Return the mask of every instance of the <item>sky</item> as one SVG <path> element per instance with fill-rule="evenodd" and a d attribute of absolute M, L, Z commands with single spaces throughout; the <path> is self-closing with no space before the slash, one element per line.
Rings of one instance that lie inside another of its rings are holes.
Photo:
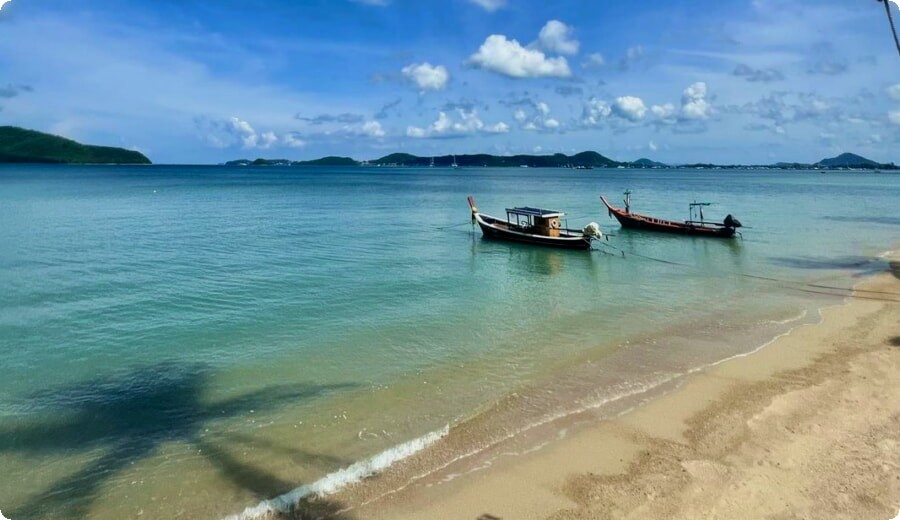
<path fill-rule="evenodd" d="M 311 159 L 332 154 L 370 160 L 398 150 L 423 156 L 472 153 L 574 153 L 592 149 L 619 161 L 649 158 L 665 162 L 767 163 L 778 161 L 813 162 L 848 150 L 881 162 L 900 162 L 900 59 L 894 46 L 882 4 L 872 0 L 672 0 L 668 2 L 487 0 L 0 0 L 0 124 L 37 129 L 85 142 L 140 150 L 157 163 L 215 163 L 241 158 Z M 900 7 L 891 2 L 896 21 L 900 21 Z"/>

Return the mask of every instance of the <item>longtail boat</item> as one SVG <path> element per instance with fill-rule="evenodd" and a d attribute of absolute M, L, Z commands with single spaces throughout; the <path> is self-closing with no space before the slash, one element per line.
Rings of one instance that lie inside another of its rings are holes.
<path fill-rule="evenodd" d="M 561 223 L 565 213 L 559 211 L 530 207 L 506 208 L 506 220 L 480 213 L 475 205 L 473 197 L 469 196 L 468 200 L 473 222 L 478 224 L 485 238 L 511 241 L 565 249 L 590 249 L 592 240 L 601 238 L 602 234 L 598 224 L 591 222 L 581 230 L 576 230 L 563 228 Z"/>
<path fill-rule="evenodd" d="M 601 200 L 608 210 L 610 216 L 615 217 L 624 228 L 629 228 L 689 235 L 723 238 L 731 238 L 735 236 L 737 228 L 742 227 L 742 223 L 729 214 L 721 223 L 705 220 L 702 209 L 712 203 L 700 202 L 689 203 L 689 219 L 683 222 L 667 220 L 631 212 L 630 205 L 630 191 L 625 191 L 625 209 L 613 207 L 602 195 Z M 699 220 L 695 217 L 699 216 Z"/>

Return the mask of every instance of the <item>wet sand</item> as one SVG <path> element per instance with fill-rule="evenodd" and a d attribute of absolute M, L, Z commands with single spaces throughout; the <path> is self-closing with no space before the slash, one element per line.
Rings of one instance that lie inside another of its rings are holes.
<path fill-rule="evenodd" d="M 554 423 L 555 438 L 527 450 L 519 440 L 492 448 L 493 453 L 465 463 L 467 468 L 450 467 L 414 481 L 407 487 L 359 507 L 354 489 L 325 499 L 342 518 L 428 519 L 458 519 L 726 518 L 894 518 L 900 505 L 900 267 L 895 261 L 892 272 L 868 279 L 848 303 L 824 309 L 821 323 L 800 326 L 755 353 L 726 361 L 692 374 L 665 395 L 648 400 L 610 420 L 592 420 L 588 413 Z M 378 487 L 378 476 L 361 487 Z"/>

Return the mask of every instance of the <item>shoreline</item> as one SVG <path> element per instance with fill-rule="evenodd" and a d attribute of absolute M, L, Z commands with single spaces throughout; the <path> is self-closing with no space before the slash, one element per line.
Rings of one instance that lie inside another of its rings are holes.
<path fill-rule="evenodd" d="M 362 475 L 360 479 L 327 496 L 309 496 L 293 514 L 278 518 L 300 517 L 345 518 L 579 518 L 597 513 L 590 497 L 608 494 L 610 487 L 634 486 L 649 476 L 647 470 L 678 453 L 689 454 L 700 437 L 697 432 L 747 428 L 734 423 L 751 411 L 767 410 L 764 400 L 792 400 L 792 392 L 814 391 L 835 378 L 835 370 L 866 355 L 886 357 L 875 364 L 900 368 L 900 351 L 890 346 L 878 350 L 876 339 L 854 347 L 851 333 L 844 342 L 830 343 L 829 336 L 859 329 L 859 321 L 878 315 L 876 330 L 884 332 L 899 323 L 889 309 L 896 310 L 897 304 L 870 298 L 876 293 L 900 294 L 896 261 L 890 262 L 894 272 L 867 277 L 853 288 L 867 297 L 846 297 L 843 303 L 819 308 L 820 319 L 813 323 L 799 324 L 749 352 L 735 355 L 690 371 L 673 382 L 663 382 L 660 389 L 600 418 L 589 409 L 566 415 L 512 434 L 492 445 L 455 458 L 438 468 L 417 473 L 415 456 L 376 476 Z M 678 482 L 695 480 L 698 469 L 682 465 L 668 467 L 669 476 Z M 900 479 L 886 495 L 900 504 Z M 626 510 L 605 511 L 603 515 L 628 516 Z M 446 437 L 440 437 L 430 449 L 441 450 Z M 655 485 L 644 486 L 642 493 L 654 493 Z M 894 409 L 894 423 L 900 423 L 900 409 Z M 408 480 L 397 487 L 399 473 Z M 900 447 L 900 435 L 894 433 L 895 446 Z M 708 462 L 719 469 L 721 461 Z M 731 419 L 717 422 L 719 415 Z M 891 463 L 900 469 L 900 459 Z M 625 494 L 635 500 L 634 491 Z M 686 480 L 678 473 L 691 475 Z M 742 446 L 725 446 L 733 450 Z"/>

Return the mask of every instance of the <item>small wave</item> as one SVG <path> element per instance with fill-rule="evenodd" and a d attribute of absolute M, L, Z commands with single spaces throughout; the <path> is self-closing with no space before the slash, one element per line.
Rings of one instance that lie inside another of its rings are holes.
<path fill-rule="evenodd" d="M 768 320 L 764 323 L 771 324 L 776 324 L 781 325 L 786 324 L 804 319 L 807 315 L 807 310 L 803 309 L 799 314 L 782 320 Z"/>
<path fill-rule="evenodd" d="M 435 443 L 449 433 L 449 424 L 441 429 L 386 450 L 368 459 L 357 462 L 345 468 L 329 474 L 317 481 L 297 488 L 289 492 L 269 500 L 264 501 L 255 506 L 249 507 L 240 513 L 226 517 L 222 520 L 252 520 L 261 518 L 271 514 L 288 512 L 304 498 L 312 495 L 323 496 L 331 494 L 350 484 L 356 483 L 385 469 L 397 462 L 409 457 Z"/>

